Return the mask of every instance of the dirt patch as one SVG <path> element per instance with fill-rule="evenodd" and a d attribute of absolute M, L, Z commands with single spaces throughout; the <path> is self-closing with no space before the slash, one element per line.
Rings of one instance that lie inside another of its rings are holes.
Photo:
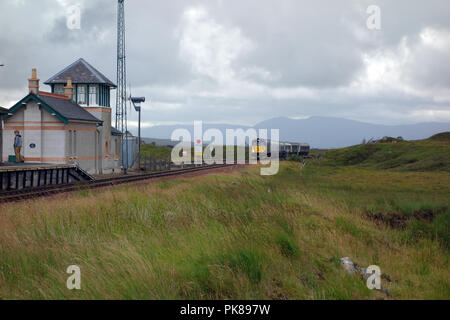
<path fill-rule="evenodd" d="M 421 221 L 431 222 L 436 216 L 445 212 L 450 208 L 446 206 L 441 208 L 435 209 L 430 209 L 416 210 L 410 215 L 401 214 L 393 212 L 389 213 L 375 213 L 369 212 L 365 214 L 367 218 L 379 224 L 384 224 L 396 229 L 405 229 L 409 220 L 413 219 Z"/>
<path fill-rule="evenodd" d="M 402 229 L 406 228 L 406 223 L 408 219 L 405 215 L 401 215 L 396 213 L 391 213 L 387 214 L 383 213 L 372 213 L 370 212 L 365 214 L 366 217 L 371 220 L 377 223 L 377 224 L 381 224 L 390 226 L 391 228 Z"/>

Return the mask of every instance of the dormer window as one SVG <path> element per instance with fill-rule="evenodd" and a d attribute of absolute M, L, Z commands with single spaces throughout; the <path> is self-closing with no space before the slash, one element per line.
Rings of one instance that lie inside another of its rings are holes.
<path fill-rule="evenodd" d="M 110 99 L 111 89 L 118 88 L 115 84 L 104 76 L 104 75 L 83 59 L 79 59 L 46 81 L 45 84 L 52 86 L 52 92 L 62 94 L 66 93 L 65 84 L 70 76 L 74 89 L 72 97 L 74 102 L 85 107 L 93 106 L 96 107 L 110 107 Z"/>
<path fill-rule="evenodd" d="M 92 105 L 98 105 L 97 98 L 97 86 L 93 85 L 90 85 L 89 88 L 89 104 Z"/>
<path fill-rule="evenodd" d="M 77 103 L 81 105 L 85 105 L 86 103 L 86 85 L 78 85 L 78 92 Z"/>
<path fill-rule="evenodd" d="M 62 84 L 56 84 L 54 87 L 54 93 L 63 95 L 64 93 L 64 85 Z"/>

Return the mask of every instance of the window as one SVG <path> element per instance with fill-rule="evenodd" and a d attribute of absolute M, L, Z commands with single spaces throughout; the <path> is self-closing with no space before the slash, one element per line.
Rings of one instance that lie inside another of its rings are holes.
<path fill-rule="evenodd" d="M 78 96 L 77 100 L 78 104 L 86 104 L 86 86 L 84 85 L 79 85 L 78 88 Z"/>
<path fill-rule="evenodd" d="M 98 105 L 97 98 L 97 86 L 89 86 L 89 104 L 92 105 Z"/>
<path fill-rule="evenodd" d="M 77 154 L 77 131 L 74 130 L 73 132 L 73 136 L 72 151 L 72 156 L 76 156 Z"/>
<path fill-rule="evenodd" d="M 64 85 L 62 84 L 56 84 L 54 87 L 54 93 L 63 95 L 64 93 Z"/>

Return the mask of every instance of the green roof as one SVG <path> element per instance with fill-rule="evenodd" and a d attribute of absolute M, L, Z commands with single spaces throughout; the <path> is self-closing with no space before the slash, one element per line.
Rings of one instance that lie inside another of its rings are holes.
<path fill-rule="evenodd" d="M 41 104 L 47 111 L 53 114 L 60 120 L 66 124 L 70 121 L 74 120 L 91 122 L 102 123 L 102 121 L 98 119 L 91 114 L 80 106 L 71 100 L 54 97 L 43 95 L 37 95 L 30 93 L 11 108 L 9 109 L 8 113 L 2 116 L 3 120 L 6 120 L 10 115 L 15 113 L 24 105 L 31 100 Z"/>

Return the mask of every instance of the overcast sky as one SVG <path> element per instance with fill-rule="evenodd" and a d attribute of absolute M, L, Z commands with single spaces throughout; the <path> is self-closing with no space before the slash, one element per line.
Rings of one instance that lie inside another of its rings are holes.
<path fill-rule="evenodd" d="M 147 97 L 149 101 L 143 105 L 143 118 L 146 126 L 162 124 L 189 123 L 197 119 L 205 122 L 250 125 L 274 117 L 302 118 L 312 116 L 332 116 L 383 124 L 398 124 L 428 121 L 450 122 L 450 4 L 448 0 L 394 0 L 379 1 L 347 0 L 335 1 L 267 0 L 211 0 L 203 1 L 173 0 L 159 1 L 125 0 L 126 7 L 128 81 L 134 95 Z M 116 28 L 117 0 L 0 0 L 0 64 L 6 64 L 0 70 L 0 106 L 9 107 L 26 95 L 31 68 L 36 67 L 42 82 L 81 56 L 116 83 Z M 81 6 L 81 30 L 71 30 L 66 27 L 67 8 L 76 4 Z M 381 8 L 381 30 L 368 30 L 366 23 L 369 16 L 366 11 L 370 4 Z"/>

